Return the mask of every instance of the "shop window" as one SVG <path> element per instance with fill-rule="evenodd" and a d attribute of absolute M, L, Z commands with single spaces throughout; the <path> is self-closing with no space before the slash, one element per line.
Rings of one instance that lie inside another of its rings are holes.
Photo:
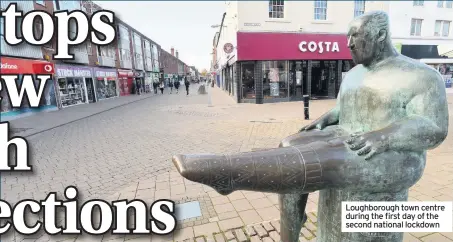
<path fill-rule="evenodd" d="M 327 18 L 327 0 L 317 0 L 315 1 L 314 2 L 314 19 L 317 20 L 326 20 Z"/>
<path fill-rule="evenodd" d="M 282 0 L 270 0 L 269 3 L 269 18 L 284 18 L 284 1 Z"/>
<path fill-rule="evenodd" d="M 410 35 L 413 36 L 421 36 L 422 22 L 424 21 L 421 19 L 412 19 L 411 24 Z"/>
<path fill-rule="evenodd" d="M 284 98 L 288 97 L 288 68 L 287 61 L 263 61 L 263 94 L 264 98 Z"/>
<path fill-rule="evenodd" d="M 354 3 L 354 17 L 357 17 L 363 15 L 365 11 L 365 0 L 355 0 Z M 423 2 L 422 0 L 421 2 Z"/>
<path fill-rule="evenodd" d="M 423 6 L 424 5 L 424 1 L 422 0 L 414 0 L 413 2 L 413 6 Z"/>
<path fill-rule="evenodd" d="M 435 25 L 435 26 L 434 36 L 438 36 L 447 37 L 449 36 L 450 23 L 452 22 L 448 21 L 436 20 Z"/>
<path fill-rule="evenodd" d="M 97 81 L 97 86 L 96 84 L 97 89 L 97 93 L 98 99 L 103 99 L 115 97 L 117 96 L 117 93 L 116 80 L 112 78 L 99 78 L 98 76 Z"/>
<path fill-rule="evenodd" d="M 252 63 L 242 63 L 241 66 L 241 72 L 242 92 L 242 98 L 247 99 L 254 99 L 256 96 L 255 90 L 254 69 L 254 64 Z"/>
<path fill-rule="evenodd" d="M 86 103 L 86 96 L 84 82 L 83 78 L 71 78 L 67 77 L 69 78 L 58 78 L 58 84 L 60 96 L 61 104 L 64 107 L 66 107 L 84 103 Z"/>

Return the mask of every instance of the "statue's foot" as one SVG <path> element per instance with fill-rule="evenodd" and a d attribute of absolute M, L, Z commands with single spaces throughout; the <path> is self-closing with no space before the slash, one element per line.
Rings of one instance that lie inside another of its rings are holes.
<path fill-rule="evenodd" d="M 231 177 L 226 166 L 229 164 L 224 156 L 211 154 L 207 154 L 203 155 L 179 155 L 173 156 L 172 160 L 179 173 L 185 178 L 191 181 L 204 184 L 209 186 L 216 190 L 219 194 L 226 195 L 230 194 L 234 191 L 231 184 Z"/>

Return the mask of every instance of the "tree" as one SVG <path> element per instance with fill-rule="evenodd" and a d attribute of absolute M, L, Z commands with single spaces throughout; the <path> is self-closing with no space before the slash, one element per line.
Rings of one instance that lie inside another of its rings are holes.
<path fill-rule="evenodd" d="M 207 70 L 205 69 L 203 69 L 201 73 L 202 76 L 206 77 L 207 73 Z"/>

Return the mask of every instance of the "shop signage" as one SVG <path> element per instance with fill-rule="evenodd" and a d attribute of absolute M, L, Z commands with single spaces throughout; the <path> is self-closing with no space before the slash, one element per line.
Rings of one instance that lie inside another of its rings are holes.
<path fill-rule="evenodd" d="M 257 27 L 261 26 L 261 23 L 244 23 L 244 26 L 250 26 Z"/>
<path fill-rule="evenodd" d="M 43 61 L 14 58 L 4 57 L 2 56 L 0 59 L 0 73 L 3 74 L 54 74 L 55 68 L 53 64 L 49 62 Z"/>
<path fill-rule="evenodd" d="M 132 77 L 134 76 L 134 72 L 133 72 L 129 70 L 118 70 L 118 76 L 125 77 Z"/>
<path fill-rule="evenodd" d="M 229 54 L 233 52 L 234 48 L 234 46 L 230 43 L 226 43 L 224 46 L 224 52 L 227 54 Z"/>
<path fill-rule="evenodd" d="M 299 43 L 299 50 L 302 52 L 306 52 L 308 51 L 313 52 L 317 52 L 321 54 L 325 52 L 340 52 L 338 42 L 327 42 L 329 41 L 323 42 L 324 41 L 317 42 L 313 41 L 307 42 L 308 41 L 303 41 Z"/>
<path fill-rule="evenodd" d="M 303 33 L 289 33 L 267 32 L 237 32 L 237 45 L 234 47 L 238 50 L 236 55 L 237 61 L 254 61 L 277 60 L 352 60 L 350 52 L 347 46 L 347 34 L 325 34 Z"/>
<path fill-rule="evenodd" d="M 56 65 L 55 67 L 56 71 L 56 75 L 62 77 L 92 77 L 92 70 L 91 68 L 87 68 L 75 66 L 61 65 Z"/>
<path fill-rule="evenodd" d="M 136 77 L 140 78 L 145 76 L 144 73 L 145 72 L 141 72 L 137 71 L 135 72 L 134 73 L 135 77 Z"/>
<path fill-rule="evenodd" d="M 95 68 L 94 70 L 96 78 L 97 77 L 103 78 L 106 77 L 117 77 L 117 74 L 115 69 L 103 69 Z"/>

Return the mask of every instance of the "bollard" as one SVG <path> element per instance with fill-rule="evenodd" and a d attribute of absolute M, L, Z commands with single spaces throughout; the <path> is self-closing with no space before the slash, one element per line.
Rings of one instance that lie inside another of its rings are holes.
<path fill-rule="evenodd" d="M 309 95 L 305 95 L 303 96 L 304 108 L 304 112 L 305 120 L 309 120 Z"/>

